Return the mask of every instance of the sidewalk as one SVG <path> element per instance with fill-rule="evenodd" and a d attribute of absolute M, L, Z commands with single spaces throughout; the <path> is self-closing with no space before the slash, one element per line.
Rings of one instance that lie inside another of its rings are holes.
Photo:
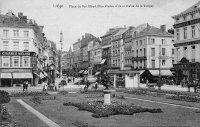
<path fill-rule="evenodd" d="M 35 115 L 50 127 L 60 127 L 60 126 L 51 120 L 49 119 L 45 116 L 30 106 L 20 99 L 17 99 L 17 103 L 18 101 L 22 106 Z"/>
<path fill-rule="evenodd" d="M 179 91 L 183 91 L 187 92 L 188 90 L 188 88 L 186 87 L 182 87 L 179 85 L 180 86 L 172 85 L 165 85 L 161 87 L 161 89 L 166 90 L 170 90 Z M 145 86 L 147 85 L 146 84 L 140 84 L 140 87 L 145 88 L 149 88 Z M 190 92 L 194 92 L 194 88 L 190 88 Z M 154 87 L 157 89 L 158 89 L 158 87 Z"/>
<path fill-rule="evenodd" d="M 75 90 L 79 90 L 84 88 L 86 86 L 84 85 L 75 85 L 72 83 L 67 83 L 67 86 L 64 86 L 64 90 L 70 90 L 68 91 L 73 90 L 71 91 Z M 18 92 L 23 92 L 23 87 L 0 87 L 0 90 L 3 90 L 9 92 L 7 93 Z M 29 93 L 30 91 L 34 92 L 39 91 L 43 91 L 43 87 L 42 84 L 38 84 L 37 86 L 28 87 L 28 89 Z M 63 90 L 63 86 L 59 87 L 61 88 L 57 88 L 58 91 L 62 91 Z"/>

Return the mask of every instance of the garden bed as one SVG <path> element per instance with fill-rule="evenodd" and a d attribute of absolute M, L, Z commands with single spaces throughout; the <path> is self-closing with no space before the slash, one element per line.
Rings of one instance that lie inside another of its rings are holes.
<path fill-rule="evenodd" d="M 32 92 L 14 92 L 10 94 L 10 97 L 21 97 L 34 96 L 48 96 L 50 95 L 46 92 L 41 92 L 43 91 L 39 92 L 35 92 L 31 91 Z"/>
<path fill-rule="evenodd" d="M 148 89 L 145 88 L 140 88 L 136 89 L 127 89 L 122 91 L 129 94 L 141 95 L 145 95 L 156 96 L 161 96 L 176 95 L 191 96 L 200 97 L 200 94 L 198 93 L 194 93 L 181 91 L 165 90 Z"/>
<path fill-rule="evenodd" d="M 7 108 L 3 105 L 0 104 L 0 127 L 17 127 L 17 125 L 13 120 L 12 122 L 12 117 L 10 115 L 7 111 Z"/>
<path fill-rule="evenodd" d="M 169 96 L 165 98 L 168 99 L 183 101 L 191 102 L 195 102 L 199 103 L 200 102 L 200 98 L 198 97 L 192 96 L 188 96 L 184 95 L 186 96 L 182 95 L 172 95 L 174 96 Z"/>
<path fill-rule="evenodd" d="M 126 104 L 120 103 L 122 102 L 113 101 L 111 105 L 105 105 L 103 104 L 103 100 L 91 100 L 86 102 L 78 103 L 69 102 L 62 104 L 65 106 L 74 106 L 78 108 L 78 110 L 88 111 L 93 113 L 92 116 L 93 117 L 97 118 L 104 117 L 108 117 L 112 115 L 121 115 L 119 114 L 128 115 L 133 115 L 135 113 L 145 112 L 156 113 L 160 113 L 163 111 L 160 109 L 152 109 L 140 107 L 133 104 L 128 105 Z"/>

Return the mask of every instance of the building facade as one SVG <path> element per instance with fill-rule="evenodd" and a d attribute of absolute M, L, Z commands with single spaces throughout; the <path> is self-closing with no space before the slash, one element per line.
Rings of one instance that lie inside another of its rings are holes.
<path fill-rule="evenodd" d="M 35 85 L 35 81 L 38 77 L 35 74 L 39 72 L 40 69 L 42 69 L 42 65 L 40 59 L 40 55 L 43 49 L 41 47 L 45 40 L 44 34 L 42 32 L 43 27 L 42 26 L 38 26 L 36 22 L 33 20 L 27 20 L 27 16 L 23 16 L 23 13 L 18 13 L 18 16 L 14 16 L 16 15 L 11 11 L 4 15 L 0 15 L 0 46 L 1 44 L 0 51 L 0 86 L 4 87 L 5 86 L 16 86 L 20 85 L 25 81 L 29 81 L 29 84 L 34 85 Z"/>
<path fill-rule="evenodd" d="M 112 64 L 111 59 L 111 44 L 113 35 L 117 33 L 118 32 L 120 28 L 110 28 L 106 34 L 102 36 L 101 37 L 102 54 L 102 64 L 104 64 L 106 68 L 110 69 Z"/>
<path fill-rule="evenodd" d="M 123 63 L 124 65 L 124 58 L 123 54 L 124 55 L 123 51 L 124 49 L 123 45 L 124 41 L 124 35 L 123 35 L 127 30 L 125 27 L 124 29 L 120 29 L 117 33 L 113 35 L 111 45 L 111 67 L 114 69 L 119 69 L 123 70 L 124 66 Z"/>
<path fill-rule="evenodd" d="M 132 38 L 132 51 L 131 49 L 132 57 L 132 66 L 133 70 L 139 70 L 141 73 L 141 80 L 145 81 L 148 79 L 150 82 L 154 82 L 158 80 L 159 74 L 162 78 L 163 77 L 173 76 L 170 70 L 172 67 L 174 62 L 175 56 L 173 44 L 174 44 L 174 39 L 173 35 L 167 32 L 166 33 L 166 28 L 164 25 L 159 28 L 157 28 L 148 24 L 144 24 L 135 28 Z M 144 73 L 145 70 L 149 71 L 151 76 L 144 75 L 147 73 Z M 161 71 L 158 70 L 160 69 Z"/>
<path fill-rule="evenodd" d="M 200 20 L 200 2 L 198 2 L 198 3 L 194 5 L 186 10 L 172 17 L 174 20 L 175 38 L 175 42 L 174 46 L 176 50 L 176 54 L 177 58 L 175 61 L 174 68 L 176 72 L 176 78 L 178 82 L 178 83 L 183 80 L 192 81 L 198 79 L 200 79 L 200 63 L 199 65 L 200 59 L 200 53 L 199 55 L 200 49 L 200 24 L 199 26 Z"/>

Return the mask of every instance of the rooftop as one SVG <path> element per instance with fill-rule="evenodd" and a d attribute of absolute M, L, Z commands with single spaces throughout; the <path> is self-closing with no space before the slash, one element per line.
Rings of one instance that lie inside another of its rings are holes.
<path fill-rule="evenodd" d="M 176 15 L 172 16 L 172 18 L 176 18 L 182 16 L 180 15 L 184 15 L 197 10 L 200 10 L 200 1 L 198 1 L 198 2 L 189 8 L 182 12 Z"/>

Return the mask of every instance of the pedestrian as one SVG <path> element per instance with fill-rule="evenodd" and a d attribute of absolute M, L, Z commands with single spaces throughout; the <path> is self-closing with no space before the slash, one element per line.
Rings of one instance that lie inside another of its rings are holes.
<path fill-rule="evenodd" d="M 23 93 L 25 91 L 26 85 L 25 80 L 23 83 Z"/>
<path fill-rule="evenodd" d="M 189 81 L 187 85 L 188 89 L 188 92 L 190 92 L 191 82 Z"/>
<path fill-rule="evenodd" d="M 26 81 L 25 86 L 26 91 L 28 91 L 28 81 Z"/>
<path fill-rule="evenodd" d="M 97 90 L 98 86 L 98 82 L 96 80 L 95 85 L 95 92 Z"/>
<path fill-rule="evenodd" d="M 147 78 L 146 83 L 147 88 L 149 86 L 149 82 Z"/>
<path fill-rule="evenodd" d="M 47 82 L 45 80 L 43 83 L 43 91 L 47 92 Z"/>

